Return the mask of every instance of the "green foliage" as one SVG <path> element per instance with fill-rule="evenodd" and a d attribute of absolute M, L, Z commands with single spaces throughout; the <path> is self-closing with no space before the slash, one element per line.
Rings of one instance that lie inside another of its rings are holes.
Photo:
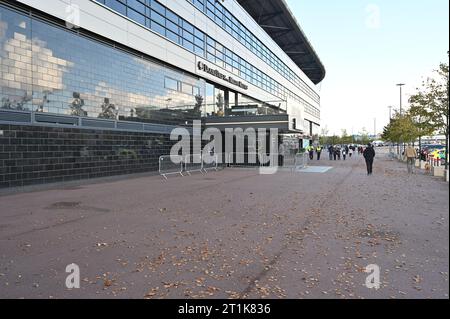
<path fill-rule="evenodd" d="M 384 140 L 396 143 L 404 142 L 409 143 L 416 141 L 420 136 L 421 131 L 414 120 L 414 116 L 409 112 L 404 114 L 396 113 L 389 124 L 385 127 L 383 133 L 382 137 Z"/>
<path fill-rule="evenodd" d="M 422 87 L 417 89 L 417 93 L 409 98 L 410 108 L 406 113 L 401 115 L 396 113 L 390 124 L 384 128 L 383 139 L 393 142 L 413 142 L 420 137 L 437 134 L 443 134 L 448 136 L 449 102 L 448 98 L 449 90 L 449 64 L 441 63 L 439 69 L 435 71 L 435 77 L 429 78 L 423 82 Z"/>

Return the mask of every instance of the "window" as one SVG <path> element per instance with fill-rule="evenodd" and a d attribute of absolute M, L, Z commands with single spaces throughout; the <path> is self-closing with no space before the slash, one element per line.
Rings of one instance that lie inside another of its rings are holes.
<path fill-rule="evenodd" d="M 134 21 L 139 23 L 140 24 L 145 26 L 146 24 L 146 20 L 145 16 L 144 16 L 132 9 L 128 9 L 128 17 Z"/>
<path fill-rule="evenodd" d="M 198 96 L 196 95 L 200 95 L 200 88 L 196 86 L 194 86 L 193 89 L 193 95 Z"/>
<path fill-rule="evenodd" d="M 185 83 L 182 83 L 182 91 L 183 93 L 192 95 L 193 93 L 193 86 L 189 84 Z"/>
<path fill-rule="evenodd" d="M 127 0 L 127 3 L 129 7 L 133 9 L 142 14 L 145 14 L 145 5 L 139 1 L 137 0 Z M 143 2 L 145 2 L 144 0 Z"/>
<path fill-rule="evenodd" d="M 165 88 L 168 89 L 176 91 L 179 91 L 179 82 L 176 80 L 166 77 L 165 80 Z"/>

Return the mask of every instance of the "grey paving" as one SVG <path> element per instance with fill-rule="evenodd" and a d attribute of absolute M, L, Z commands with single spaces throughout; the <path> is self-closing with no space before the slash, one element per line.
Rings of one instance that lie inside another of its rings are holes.
<path fill-rule="evenodd" d="M 374 176 L 366 176 L 363 160 L 357 157 L 344 162 L 321 161 L 312 165 L 334 167 L 323 174 L 307 174 L 282 171 L 275 175 L 259 175 L 257 170 L 233 169 L 188 177 L 172 177 L 167 181 L 155 176 L 148 176 L 25 193 L 8 194 L 0 197 L 0 298 L 325 298 L 448 298 L 449 248 L 449 187 L 442 180 L 422 175 L 407 176 L 405 165 L 389 161 L 382 155 L 375 163 Z M 378 291 L 365 288 L 366 274 L 363 269 L 371 263 L 381 267 L 382 286 Z M 66 266 L 72 263 L 79 265 L 81 272 L 81 289 L 68 290 L 65 286 Z"/>

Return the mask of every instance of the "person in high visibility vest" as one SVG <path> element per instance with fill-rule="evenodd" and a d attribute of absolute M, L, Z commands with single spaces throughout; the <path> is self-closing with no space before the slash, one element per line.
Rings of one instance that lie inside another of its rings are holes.
<path fill-rule="evenodd" d="M 317 156 L 317 160 L 320 161 L 321 157 L 322 150 L 322 146 L 318 145 L 316 149 Z"/>
<path fill-rule="evenodd" d="M 314 158 L 314 147 L 311 145 L 309 145 L 306 149 L 309 154 L 310 161 L 311 160 L 315 159 Z"/>

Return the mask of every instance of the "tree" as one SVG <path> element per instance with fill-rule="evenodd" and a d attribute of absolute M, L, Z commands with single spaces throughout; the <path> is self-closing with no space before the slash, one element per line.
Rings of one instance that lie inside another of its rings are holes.
<path fill-rule="evenodd" d="M 417 94 L 411 96 L 410 101 L 412 105 L 412 115 L 419 119 L 419 128 L 426 132 L 442 134 L 446 136 L 446 160 L 448 158 L 449 118 L 449 65 L 445 63 L 441 63 L 438 70 L 435 70 L 435 77 L 429 78 L 423 82 L 422 87 L 417 89 Z M 448 160 L 446 162 L 446 169 L 448 169 Z"/>
<path fill-rule="evenodd" d="M 399 143 L 404 142 L 411 143 L 415 142 L 421 133 L 420 129 L 417 124 L 414 120 L 414 116 L 409 112 L 401 114 L 396 112 L 393 117 L 391 121 L 384 129 L 382 137 L 384 140 L 395 143 Z"/>
<path fill-rule="evenodd" d="M 352 136 L 348 135 L 347 130 L 343 129 L 345 130 L 342 130 L 341 143 L 339 144 L 349 145 L 347 144 L 352 144 L 353 140 Z"/>
<path fill-rule="evenodd" d="M 359 133 L 360 137 L 360 140 L 361 144 L 367 145 L 368 144 L 372 141 L 369 137 L 369 134 L 367 130 L 365 129 L 367 128 L 363 128 L 362 130 L 363 131 Z"/>

